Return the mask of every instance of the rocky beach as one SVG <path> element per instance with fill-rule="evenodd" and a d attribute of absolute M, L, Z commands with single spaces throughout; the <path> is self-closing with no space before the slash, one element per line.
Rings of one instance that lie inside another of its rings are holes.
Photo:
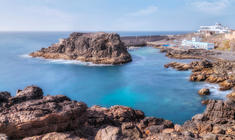
<path fill-rule="evenodd" d="M 204 113 L 195 115 L 191 120 L 187 121 L 182 125 L 174 124 L 170 121 L 159 118 L 150 117 L 146 117 L 142 111 L 123 106 L 113 106 L 109 108 L 106 108 L 98 106 L 87 107 L 86 103 L 74 101 L 63 95 L 49 96 L 51 95 L 44 96 L 43 90 L 36 86 L 29 86 L 22 90 L 18 90 L 16 96 L 11 96 L 9 92 L 0 92 L 0 96 L 1 102 L 0 107 L 1 111 L 0 122 L 0 134 L 1 139 L 21 139 L 28 140 L 51 139 L 77 140 L 81 139 L 96 140 L 116 140 L 123 139 L 127 140 L 142 139 L 147 139 L 151 140 L 155 139 L 164 140 L 172 139 L 177 140 L 191 140 L 195 139 L 212 140 L 231 140 L 235 138 L 235 100 L 230 100 L 224 101 L 208 100 L 207 107 Z"/>

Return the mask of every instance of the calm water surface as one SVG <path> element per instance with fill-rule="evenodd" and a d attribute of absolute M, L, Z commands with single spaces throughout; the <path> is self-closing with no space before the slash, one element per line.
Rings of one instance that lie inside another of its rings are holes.
<path fill-rule="evenodd" d="M 38 33 L 26 33 L 22 32 L 14 33 L 10 33 L 2 32 L 0 36 L 0 90 L 9 91 L 14 95 L 16 90 L 32 84 L 40 86 L 44 91 L 45 94 L 53 95 L 62 94 L 68 96 L 72 99 L 86 102 L 89 106 L 98 105 L 109 107 L 113 105 L 123 105 L 144 111 L 146 115 L 168 119 L 178 123 L 182 123 L 190 118 L 197 113 L 203 112 L 204 108 L 201 104 L 202 97 L 197 95 L 197 91 L 205 85 L 204 83 L 194 83 L 188 81 L 189 72 L 180 72 L 170 69 L 165 69 L 163 65 L 174 60 L 166 58 L 163 54 L 159 53 L 158 49 L 147 47 L 131 51 L 130 52 L 133 58 L 133 62 L 124 65 L 114 66 L 98 66 L 80 63 L 75 63 L 72 61 L 52 61 L 40 59 L 28 58 L 24 55 L 41 48 L 46 47 L 56 42 L 60 38 L 67 37 L 69 33 L 50 33 L 46 32 Z M 211 98 L 223 98 L 212 94 Z"/>

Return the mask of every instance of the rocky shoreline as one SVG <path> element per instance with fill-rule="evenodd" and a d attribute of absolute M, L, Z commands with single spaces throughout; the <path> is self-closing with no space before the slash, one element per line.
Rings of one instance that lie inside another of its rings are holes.
<path fill-rule="evenodd" d="M 29 86 L 22 90 L 18 90 L 16 96 L 12 97 L 9 92 L 0 92 L 0 98 L 1 102 L 0 107 L 0 127 L 1 139 L 19 139 L 30 140 L 53 139 L 77 140 L 81 139 L 86 140 L 121 140 L 119 139 L 127 140 L 142 139 L 151 140 L 155 139 L 164 140 L 191 140 L 195 139 L 212 140 L 230 140 L 235 139 L 235 100 L 220 101 L 214 100 L 209 100 L 206 109 L 204 113 L 195 115 L 192 119 L 186 122 L 182 125 L 174 124 L 171 121 L 152 117 L 146 117 L 142 111 L 123 106 L 113 106 L 109 108 L 106 108 L 98 106 L 87 107 L 86 103 L 74 101 L 63 95 L 51 96 L 44 96 L 42 89 L 36 86 Z"/>
<path fill-rule="evenodd" d="M 219 57 L 217 56 L 222 54 L 213 51 L 203 50 L 199 50 L 195 49 L 189 50 L 184 50 L 169 48 L 164 48 L 160 51 L 166 53 L 166 56 L 171 58 L 182 59 L 200 59 L 187 64 L 183 63 L 173 62 L 170 63 L 165 65 L 166 69 L 170 67 L 180 71 L 190 70 L 193 72 L 190 76 L 189 80 L 195 82 L 199 82 L 204 81 L 210 83 L 215 83 L 219 85 L 221 91 L 234 89 L 235 87 L 235 65 L 233 61 L 226 60 Z M 234 98 L 233 94 L 232 93 L 226 97 L 233 98 Z"/>
<path fill-rule="evenodd" d="M 85 62 L 91 62 L 95 64 L 114 64 L 114 65 L 127 63 L 131 61 L 132 61 L 131 55 L 128 52 L 126 47 L 122 41 L 121 40 L 119 35 L 115 33 L 106 33 L 102 32 L 92 33 L 78 33 L 76 32 L 71 34 L 69 38 L 65 39 L 59 39 L 61 40 L 57 43 L 47 48 L 42 48 L 41 50 L 34 52 L 30 53 L 30 56 L 35 57 L 42 57 L 46 59 L 56 59 L 73 60 L 77 60 Z"/>

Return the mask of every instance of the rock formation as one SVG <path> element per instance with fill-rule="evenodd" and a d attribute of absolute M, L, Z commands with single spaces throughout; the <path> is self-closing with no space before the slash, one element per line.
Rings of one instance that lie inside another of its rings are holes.
<path fill-rule="evenodd" d="M 220 90 L 229 90 L 235 87 L 235 76 L 233 70 L 235 68 L 231 62 L 220 60 L 214 61 L 210 61 L 206 59 L 199 61 L 194 61 L 189 64 L 175 62 L 171 62 L 171 63 L 165 65 L 166 68 L 172 67 L 173 68 L 180 71 L 185 70 L 192 70 L 192 73 L 189 79 L 191 80 L 189 81 L 205 81 L 211 83 L 218 83 L 220 87 Z"/>
<path fill-rule="evenodd" d="M 204 89 L 200 89 L 198 92 L 199 95 L 210 95 L 210 90 L 206 88 L 202 88 Z"/>
<path fill-rule="evenodd" d="M 8 92 L 0 92 L 0 139 L 13 139 L 36 140 L 49 139 L 58 140 L 62 139 L 67 140 L 76 140 L 85 139 L 106 140 L 133 140 L 137 139 L 150 140 L 171 140 L 184 140 L 205 139 L 220 140 L 224 139 L 229 140 L 235 139 L 235 101 L 232 100 L 224 101 L 209 100 L 206 111 L 202 114 L 195 115 L 192 119 L 186 122 L 182 125 L 173 124 L 171 121 L 152 117 L 146 117 L 142 111 L 132 109 L 128 107 L 120 106 L 113 106 L 109 108 L 94 106 L 88 108 L 86 104 L 82 102 L 72 101 L 67 97 L 62 95 L 52 96 L 43 96 L 43 92 L 41 88 L 34 86 L 30 86 L 22 90 L 18 90 L 15 97 L 11 97 Z"/>
<path fill-rule="evenodd" d="M 101 32 L 95 33 L 76 33 L 76 32 L 71 34 L 69 38 L 60 40 L 60 42 L 53 45 L 47 48 L 42 48 L 41 50 L 31 53 L 30 56 L 35 57 L 42 57 L 48 59 L 55 59 L 76 60 L 88 62 L 92 62 L 96 64 L 123 64 L 132 61 L 131 55 L 128 52 L 124 44 L 120 39 L 119 35 L 115 33 L 105 33 Z"/>
<path fill-rule="evenodd" d="M 208 50 L 202 49 L 187 49 L 189 50 L 185 49 L 167 48 L 162 48 L 160 51 L 167 54 L 165 55 L 170 58 L 183 59 L 201 59 L 208 58 L 218 55 L 222 54 L 220 52 L 216 52 Z"/>

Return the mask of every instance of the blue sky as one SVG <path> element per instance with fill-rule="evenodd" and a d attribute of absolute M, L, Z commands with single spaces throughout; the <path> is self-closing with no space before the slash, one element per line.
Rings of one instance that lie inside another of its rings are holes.
<path fill-rule="evenodd" d="M 171 31 L 196 30 L 201 25 L 206 25 L 215 24 L 216 21 L 235 29 L 235 0 L 0 0 L 0 31 Z"/>

